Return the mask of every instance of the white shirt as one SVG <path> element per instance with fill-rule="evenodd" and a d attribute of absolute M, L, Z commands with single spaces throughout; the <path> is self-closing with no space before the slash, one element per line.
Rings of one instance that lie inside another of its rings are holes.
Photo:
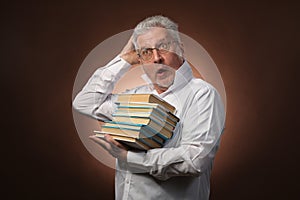
<path fill-rule="evenodd" d="M 174 135 L 170 141 L 162 148 L 151 149 L 146 152 L 135 152 L 129 151 L 127 157 L 127 162 L 117 162 L 117 169 L 115 179 L 115 192 L 117 200 L 127 200 L 131 199 L 136 200 L 146 200 L 150 199 L 159 200 L 169 200 L 176 199 L 180 200 L 191 199 L 204 200 L 209 199 L 210 186 L 210 177 L 214 158 L 218 148 L 221 134 L 224 128 L 225 118 L 224 107 L 221 98 L 216 89 L 204 81 L 193 77 L 191 68 L 187 62 L 184 62 L 182 66 L 177 70 L 173 84 L 165 93 L 158 94 L 151 85 L 146 85 L 127 91 L 127 93 L 154 93 L 176 107 L 176 115 L 181 119 L 174 131 Z M 131 66 L 125 61 L 118 56 L 105 66 L 96 70 L 88 82 L 75 98 L 73 104 L 74 108 L 80 112 L 94 117 L 99 120 L 106 120 L 110 118 L 116 107 L 114 103 L 118 94 L 112 94 L 115 84 Z"/>

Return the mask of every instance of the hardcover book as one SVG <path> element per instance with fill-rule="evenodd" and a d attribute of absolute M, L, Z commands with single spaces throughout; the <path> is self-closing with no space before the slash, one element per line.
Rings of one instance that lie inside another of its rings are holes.
<path fill-rule="evenodd" d="M 119 94 L 117 100 L 117 102 L 143 102 L 152 103 L 156 103 L 161 105 L 167 109 L 172 113 L 176 112 L 175 111 L 175 107 L 164 100 L 158 96 L 153 94 Z"/>
<path fill-rule="evenodd" d="M 142 142 L 135 138 L 123 136 L 121 135 L 114 135 L 110 134 L 113 138 L 114 139 L 126 146 L 130 149 L 147 150 L 151 149 L 151 148 Z M 100 138 L 104 138 L 105 134 L 108 134 L 103 132 L 97 131 L 93 131 L 96 133 L 95 136 Z"/>

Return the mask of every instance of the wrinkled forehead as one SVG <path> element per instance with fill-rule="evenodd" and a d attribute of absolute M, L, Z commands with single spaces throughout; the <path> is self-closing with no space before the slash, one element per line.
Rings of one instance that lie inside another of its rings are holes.
<path fill-rule="evenodd" d="M 144 31 L 146 32 L 142 34 L 137 37 L 137 44 L 138 48 L 145 48 L 154 47 L 158 44 L 162 42 L 167 42 L 172 40 L 173 39 L 171 33 L 170 35 L 170 30 L 164 28 L 158 27 L 154 27 Z"/>

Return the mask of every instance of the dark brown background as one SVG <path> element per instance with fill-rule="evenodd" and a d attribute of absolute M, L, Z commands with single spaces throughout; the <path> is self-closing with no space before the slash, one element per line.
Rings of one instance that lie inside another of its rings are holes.
<path fill-rule="evenodd" d="M 133 28 L 136 23 L 147 16 L 162 13 L 178 22 L 182 32 L 197 40 L 210 54 L 219 68 L 225 84 L 227 95 L 227 123 L 220 150 L 217 156 L 212 177 L 211 199 L 294 199 L 299 194 L 299 164 L 298 142 L 299 136 L 299 114 L 296 110 L 299 104 L 297 82 L 299 62 L 299 5 L 295 3 L 266 1 L 183 1 L 179 3 L 172 1 L 124 1 L 116 2 L 111 0 L 106 2 L 69 1 L 60 1 L 48 3 L 38 3 L 30 2 L 22 3 L 12 2 L 1 5 L 1 75 L 3 126 L 2 152 L 5 158 L 1 165 L 3 176 L 2 181 L 5 185 L 4 198 L 41 199 L 113 199 L 114 171 L 103 165 L 91 156 L 82 144 L 76 132 L 72 116 L 71 100 L 73 84 L 78 70 L 84 58 L 94 47 L 107 38 L 122 31 Z"/>

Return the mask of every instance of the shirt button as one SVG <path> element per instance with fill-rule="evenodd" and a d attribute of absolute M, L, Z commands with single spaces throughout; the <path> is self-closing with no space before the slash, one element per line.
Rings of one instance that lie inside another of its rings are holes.
<path fill-rule="evenodd" d="M 126 180 L 126 184 L 129 184 L 129 180 Z"/>

